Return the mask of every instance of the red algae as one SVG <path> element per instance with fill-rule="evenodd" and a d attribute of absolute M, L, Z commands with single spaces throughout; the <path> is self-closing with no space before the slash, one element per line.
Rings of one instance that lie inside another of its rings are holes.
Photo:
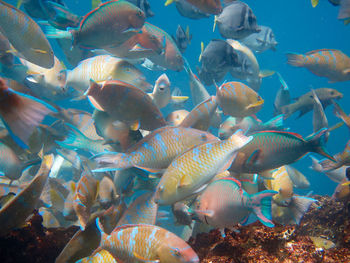
<path fill-rule="evenodd" d="M 237 226 L 234 231 L 225 229 L 226 236 L 223 238 L 219 230 L 213 230 L 209 233 L 204 233 L 198 234 L 196 238 L 191 238 L 189 242 L 200 258 L 202 263 L 270 262 L 316 262 L 350 262 L 350 227 L 348 205 L 337 201 L 327 196 L 313 196 L 318 202 L 312 205 L 307 213 L 303 218 L 298 226 L 294 225 L 284 226 L 278 224 L 273 228 L 269 228 L 258 222 L 245 226 Z M 329 250 L 316 247 L 310 236 L 322 237 L 333 241 L 337 246 Z"/>

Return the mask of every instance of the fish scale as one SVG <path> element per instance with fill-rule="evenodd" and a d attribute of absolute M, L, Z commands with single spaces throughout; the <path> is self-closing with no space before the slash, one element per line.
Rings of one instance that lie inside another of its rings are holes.
<path fill-rule="evenodd" d="M 242 133 L 237 133 L 232 135 L 229 139 L 222 141 L 210 141 L 188 150 L 173 161 L 169 166 L 163 175 L 157 187 L 157 190 L 155 196 L 155 202 L 161 205 L 169 205 L 182 200 L 191 195 L 214 177 L 218 173 L 226 168 L 231 163 L 236 151 L 251 140 L 251 137 L 245 137 Z"/>

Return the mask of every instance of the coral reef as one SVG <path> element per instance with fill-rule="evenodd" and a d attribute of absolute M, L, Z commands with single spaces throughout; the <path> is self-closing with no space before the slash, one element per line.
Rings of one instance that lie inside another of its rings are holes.
<path fill-rule="evenodd" d="M 23 228 L 14 230 L 5 236 L 0 237 L 0 263 L 33 263 L 46 262 L 44 263 L 54 262 L 56 258 L 69 240 L 79 228 L 75 226 L 67 228 L 51 228 L 47 229 L 42 226 L 42 218 L 36 210 Z"/>
<path fill-rule="evenodd" d="M 190 243 L 197 253 L 203 263 L 265 262 L 350 262 L 350 224 L 348 206 L 329 197 L 323 196 L 313 196 L 318 202 L 313 204 L 298 226 L 287 226 L 277 225 L 273 228 L 264 227 L 260 222 L 256 222 L 248 226 L 239 226 L 233 231 L 225 229 L 226 237 L 222 236 L 219 230 L 213 230 L 209 233 L 198 234 L 195 239 L 191 238 Z M 315 246 L 314 242 L 309 238 L 315 236 L 325 238 L 330 240 L 337 245 L 331 249 L 325 249 Z"/>

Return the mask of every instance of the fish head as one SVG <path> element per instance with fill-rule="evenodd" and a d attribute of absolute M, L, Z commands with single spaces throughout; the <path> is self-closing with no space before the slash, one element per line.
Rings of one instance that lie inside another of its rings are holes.
<path fill-rule="evenodd" d="M 169 93 L 169 97 L 170 95 L 170 84 L 171 86 L 169 79 L 165 73 L 164 73 L 156 80 L 155 87 L 155 91 L 153 92 L 165 93 Z"/>
<path fill-rule="evenodd" d="M 156 191 L 154 197 L 154 202 L 158 204 L 159 205 L 169 205 L 173 204 L 178 201 L 177 198 L 178 194 L 177 191 L 179 184 L 179 179 L 174 176 L 168 176 L 167 178 L 163 176 L 156 189 Z"/>
<path fill-rule="evenodd" d="M 139 8 L 131 4 L 130 5 L 131 7 L 127 10 L 128 14 L 128 21 L 132 28 L 139 29 L 141 29 L 145 22 L 146 18 L 146 16 L 144 12 Z"/>
<path fill-rule="evenodd" d="M 158 249 L 157 253 L 161 262 L 185 263 L 199 263 L 199 259 L 197 255 L 191 247 L 184 241 L 180 238 L 174 236 L 162 245 Z"/>
<path fill-rule="evenodd" d="M 340 92 L 334 89 L 329 89 L 328 91 L 328 95 L 330 99 L 335 99 L 339 100 L 339 99 L 343 98 L 343 94 Z"/>
<path fill-rule="evenodd" d="M 170 125 L 177 126 L 182 122 L 189 113 L 187 110 L 181 109 L 183 110 L 178 110 L 174 111 L 167 116 L 166 120 Z"/>
<path fill-rule="evenodd" d="M 160 39 L 150 31 L 144 30 L 145 27 L 143 27 L 142 33 L 138 35 L 138 41 L 140 45 L 144 48 L 153 50 L 155 53 L 160 54 L 163 52 L 163 44 L 161 40 L 162 39 Z"/>
<path fill-rule="evenodd" d="M 229 138 L 234 132 L 236 128 L 235 126 L 236 124 L 236 120 L 234 117 L 230 117 L 225 120 L 220 126 L 218 133 L 219 138 L 222 140 Z"/>

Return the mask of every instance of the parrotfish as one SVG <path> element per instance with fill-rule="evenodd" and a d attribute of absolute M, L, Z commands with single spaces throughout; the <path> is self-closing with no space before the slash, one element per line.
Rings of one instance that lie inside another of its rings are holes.
<path fill-rule="evenodd" d="M 152 86 L 146 80 L 142 72 L 134 66 L 128 62 L 112 56 L 108 55 L 100 55 L 90 58 L 86 59 L 80 62 L 77 67 L 69 71 L 64 72 L 61 74 L 66 74 L 66 87 L 71 87 L 81 92 L 85 92 L 88 88 L 90 84 L 90 79 L 100 83 L 104 82 L 108 80 L 120 80 L 131 84 L 143 90 L 150 90 Z"/>
<path fill-rule="evenodd" d="M 163 127 L 152 132 L 135 145 L 130 148 L 126 153 L 112 154 L 107 154 L 97 158 L 97 161 L 103 166 L 107 164 L 107 168 L 103 168 L 100 170 L 126 169 L 134 166 L 152 172 L 158 172 L 167 168 L 174 158 L 191 148 L 197 145 L 216 139 L 216 137 L 209 133 L 190 128 L 174 127 Z"/>
<path fill-rule="evenodd" d="M 148 58 L 153 62 L 153 63 L 164 68 L 176 71 L 182 71 L 184 64 L 184 60 L 181 53 L 176 44 L 172 38 L 168 33 L 161 29 L 151 24 L 146 22 L 144 26 L 146 31 L 150 34 L 157 38 L 163 45 L 163 50 L 161 54 L 156 54 Z"/>
<path fill-rule="evenodd" d="M 264 102 L 264 100 L 253 90 L 244 84 L 240 82 L 227 82 L 217 88 L 217 93 L 216 95 L 219 106 L 223 109 L 224 114 L 229 115 L 235 117 L 243 117 L 257 113 L 261 108 Z"/>
<path fill-rule="evenodd" d="M 90 219 L 91 211 L 92 206 L 96 200 L 98 193 L 99 186 L 99 182 L 90 175 L 87 174 L 82 176 L 77 185 L 74 197 L 74 204 L 73 202 L 74 209 L 78 217 L 81 229 L 84 231 Z"/>
<path fill-rule="evenodd" d="M 17 52 L 27 60 L 39 66 L 49 69 L 54 66 L 54 54 L 50 45 L 43 32 L 36 22 L 23 12 L 11 5 L 3 1 L 0 1 L 0 24 L 2 33 L 3 33 Z"/>
<path fill-rule="evenodd" d="M 222 9 L 221 1 L 219 0 L 184 0 L 186 1 L 190 4 L 194 6 L 200 10 L 201 12 L 211 14 L 217 14 L 221 13 Z M 174 2 L 177 2 L 177 0 L 167 0 L 165 4 L 165 6 L 169 5 Z"/>
<path fill-rule="evenodd" d="M 129 124 L 133 130 L 137 130 L 139 128 L 146 130 L 153 130 L 166 125 L 166 123 L 160 111 L 147 94 L 134 86 L 124 82 L 115 80 L 107 81 L 101 86 L 92 80 L 90 87 L 86 93 L 92 105 L 98 110 L 107 112 L 114 120 L 118 120 Z"/>
<path fill-rule="evenodd" d="M 136 263 L 153 262 L 163 262 L 186 263 L 199 263 L 199 259 L 197 255 L 189 245 L 179 237 L 172 233 L 160 227 L 152 225 L 138 224 L 140 225 L 126 225 L 118 227 L 108 236 L 103 234 L 100 247 L 95 251 L 98 252 L 103 249 L 108 251 L 114 258 L 123 262 L 132 262 Z"/>
<path fill-rule="evenodd" d="M 2 226 L 0 232 L 0 236 L 6 235 L 10 231 L 15 228 L 21 227 L 27 218 L 33 211 L 38 201 L 42 191 L 45 185 L 51 168 L 53 163 L 53 155 L 44 156 L 39 170 L 35 176 L 29 184 L 22 191 L 3 206 L 0 210 L 0 221 Z"/>
<path fill-rule="evenodd" d="M 180 125 L 181 123 L 186 117 L 189 113 L 187 110 L 181 109 L 180 110 L 176 110 L 172 112 L 166 117 L 166 121 L 167 121 L 169 125 L 176 126 Z"/>
<path fill-rule="evenodd" d="M 79 260 L 75 262 L 77 263 L 108 263 L 119 263 L 114 258 L 109 252 L 105 250 L 102 250 L 88 257 Z"/>
<path fill-rule="evenodd" d="M 181 155 L 174 159 L 164 173 L 157 187 L 154 201 L 160 205 L 170 205 L 183 200 L 192 195 L 202 190 L 216 174 L 220 173 L 228 169 L 231 164 L 236 157 L 238 151 L 252 139 L 252 137 L 246 137 L 241 132 L 237 132 L 228 139 L 223 141 L 216 140 L 207 142 L 188 150 Z"/>
<path fill-rule="evenodd" d="M 179 126 L 184 127 L 189 127 L 201 130 L 206 131 L 210 128 L 211 120 L 216 112 L 217 107 L 218 105 L 215 97 L 211 95 L 211 97 L 195 107 L 184 119 Z"/>
<path fill-rule="evenodd" d="M 308 52 L 304 55 L 291 53 L 287 54 L 288 61 L 287 63 L 293 66 L 298 67 L 305 67 L 314 74 L 318 76 L 328 78 L 330 82 L 335 82 L 346 81 L 350 80 L 350 58 L 341 51 L 334 49 L 321 49 Z"/>
<path fill-rule="evenodd" d="M 54 108 L 40 100 L 30 96 L 22 94 L 11 89 L 5 84 L 4 79 L 0 79 L 0 116 L 10 133 L 13 139 L 23 148 L 27 148 L 28 139 L 35 129 L 41 122 L 47 114 L 57 111 Z"/>
<path fill-rule="evenodd" d="M 105 176 L 101 181 L 100 179 L 98 195 L 99 202 L 102 208 L 106 209 L 110 207 L 112 204 L 116 202 L 118 198 L 117 191 L 112 180 L 107 176 Z"/>
<path fill-rule="evenodd" d="M 322 167 L 324 171 L 327 171 L 334 170 L 341 167 L 345 165 L 349 166 L 350 164 L 350 139 L 347 143 L 343 152 L 339 153 L 336 155 L 335 156 L 335 160 L 325 160 L 321 162 Z"/>
<path fill-rule="evenodd" d="M 334 182 L 339 183 L 345 178 L 346 170 L 348 166 L 343 166 L 333 170 L 325 171 L 322 166 L 322 164 L 323 160 L 319 160 L 315 158 L 316 157 L 310 155 L 311 161 L 312 159 L 312 166 L 311 164 L 310 168 L 320 173 L 323 173 Z"/>
<path fill-rule="evenodd" d="M 63 31 L 52 28 L 46 28 L 46 36 L 53 38 L 68 38 L 73 40 L 73 46 L 77 46 L 87 48 L 100 48 L 119 45 L 134 35 L 137 34 L 142 27 L 145 21 L 145 15 L 143 11 L 134 5 L 126 1 L 120 0 L 122 1 L 109 1 L 100 5 L 83 17 L 78 28 L 68 31 Z"/>
<path fill-rule="evenodd" d="M 302 116 L 313 109 L 314 101 L 313 96 L 311 91 L 297 98 L 295 102 L 285 106 L 281 107 L 281 113 L 284 114 L 284 118 L 287 118 L 291 116 L 294 112 L 299 111 L 300 111 L 298 118 Z M 338 91 L 334 89 L 328 88 L 320 88 L 314 90 L 322 105 L 324 109 L 332 103 L 332 100 L 337 99 L 341 99 L 344 95 Z"/>
<path fill-rule="evenodd" d="M 271 220 L 271 202 L 272 196 L 277 192 L 268 190 L 263 191 L 256 194 L 250 195 L 244 190 L 242 189 L 239 181 L 233 178 L 224 178 L 213 181 L 204 191 L 200 196 L 197 201 L 195 212 L 201 221 L 212 226 L 220 228 L 231 227 L 239 223 L 244 224 L 248 219 L 251 212 L 253 212 L 263 224 L 269 227 L 275 226 Z"/>
<path fill-rule="evenodd" d="M 135 200 L 128 208 L 124 213 L 120 220 L 118 221 L 118 225 L 133 224 L 144 224 L 155 225 L 158 209 L 158 205 L 154 202 L 153 193 L 148 192 L 142 195 L 135 199 Z"/>
<path fill-rule="evenodd" d="M 310 136 L 305 139 L 303 139 L 301 135 L 295 133 L 282 131 L 270 131 L 258 132 L 252 135 L 253 139 L 244 147 L 239 150 L 236 158 L 229 170 L 238 173 L 242 172 L 245 173 L 257 173 L 268 170 L 274 169 L 283 165 L 292 163 L 300 159 L 308 152 L 315 152 L 332 160 L 335 160 L 331 155 L 327 153 L 322 144 L 322 138 L 326 132 L 326 129 L 322 129 L 317 133 Z"/>

